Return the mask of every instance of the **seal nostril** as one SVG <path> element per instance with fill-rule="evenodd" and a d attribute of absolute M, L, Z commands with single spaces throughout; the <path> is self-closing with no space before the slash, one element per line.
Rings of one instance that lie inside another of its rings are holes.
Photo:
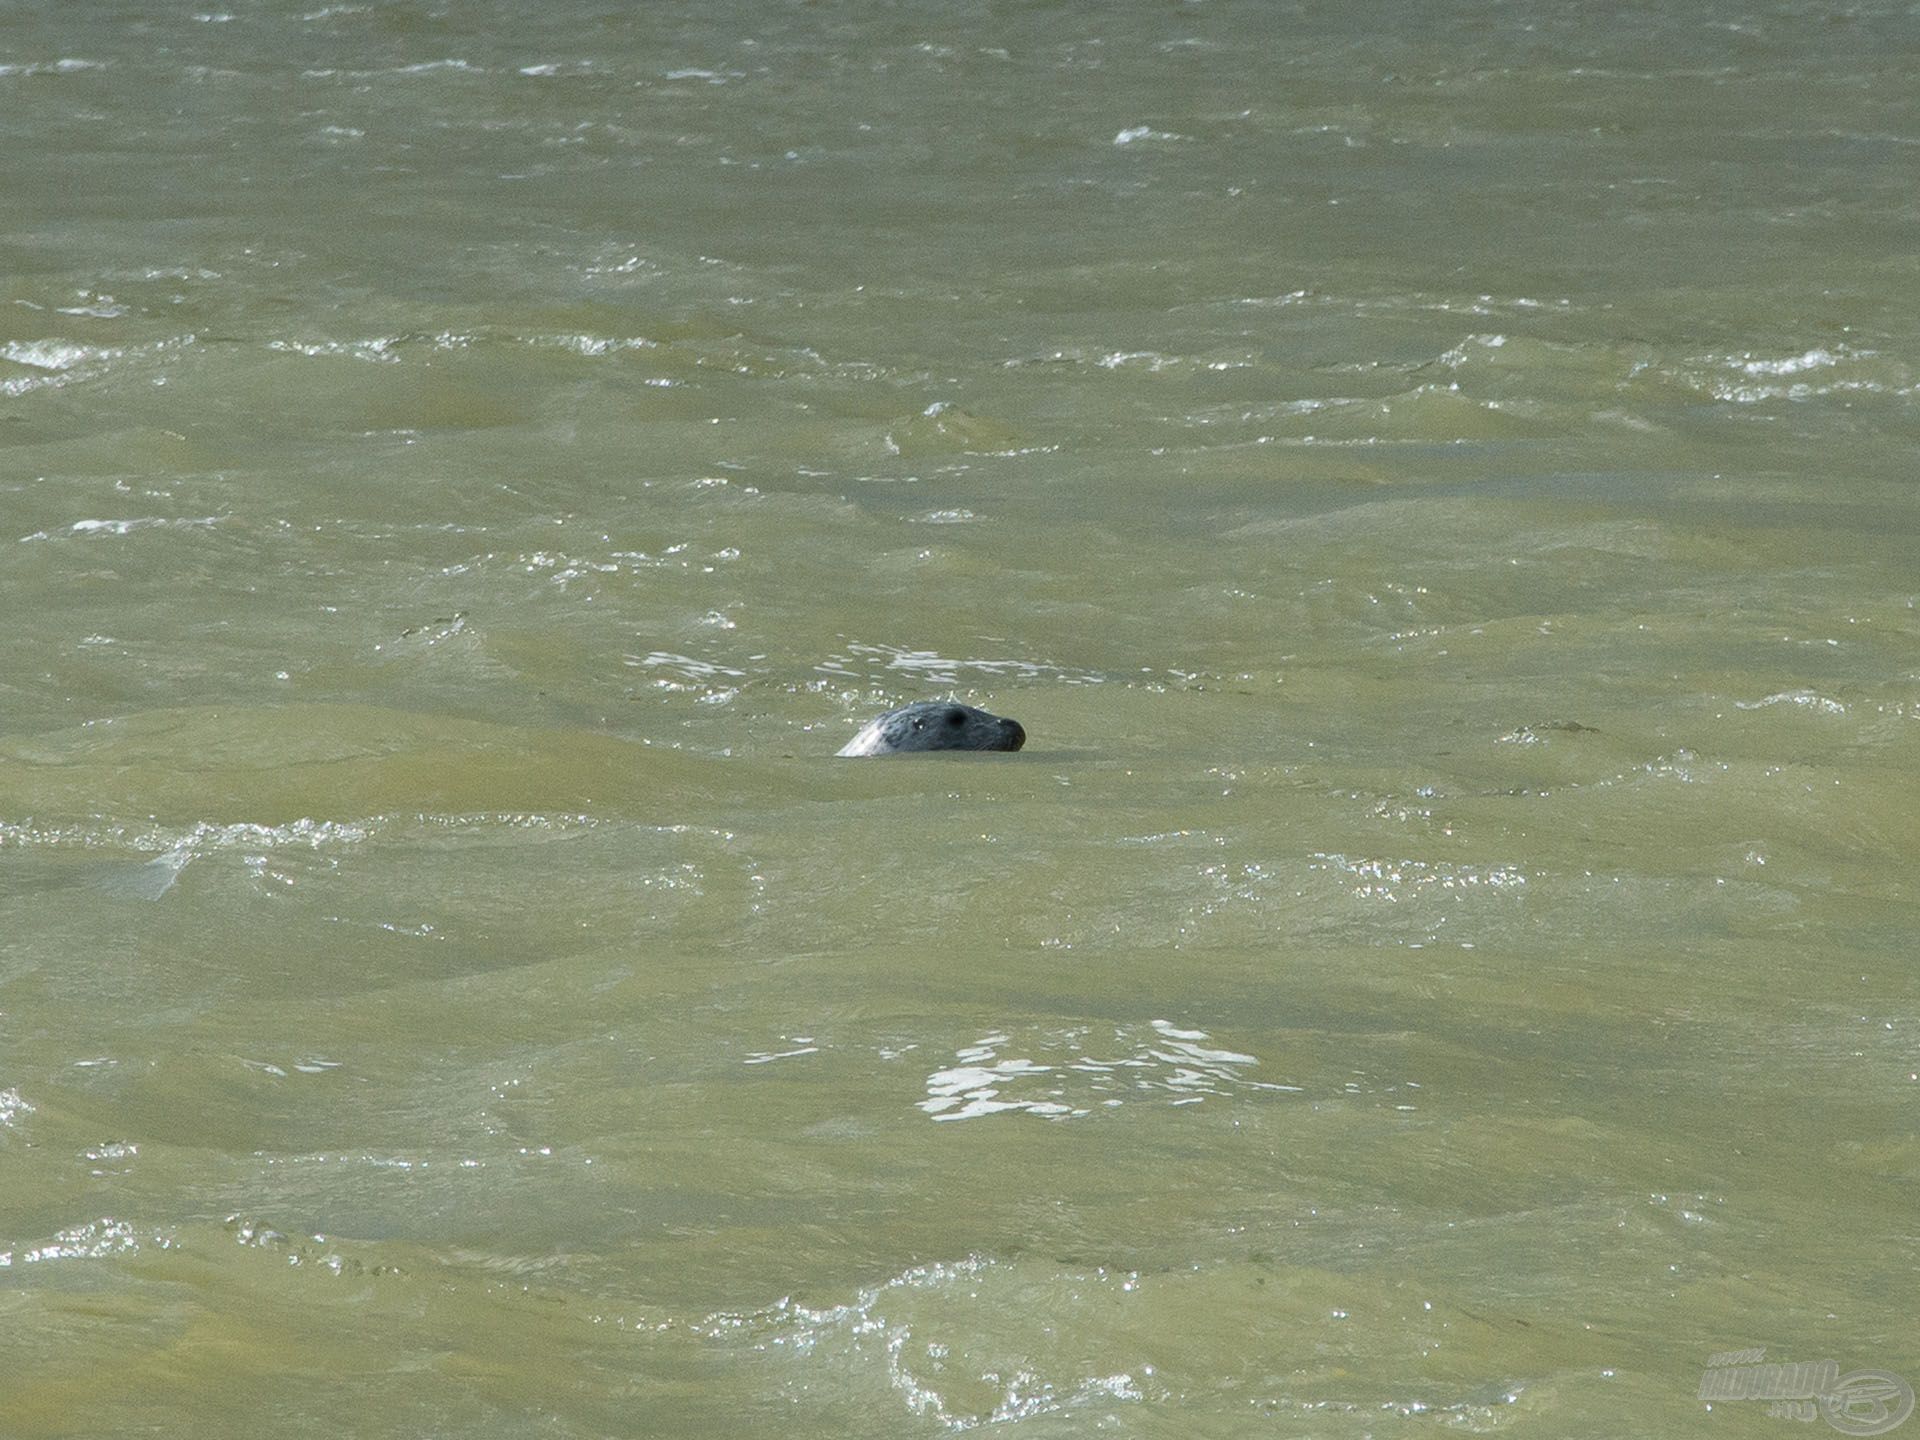
<path fill-rule="evenodd" d="M 947 711 L 945 719 L 948 726 L 958 728 L 966 723 L 966 714 L 962 709 L 954 708 Z"/>

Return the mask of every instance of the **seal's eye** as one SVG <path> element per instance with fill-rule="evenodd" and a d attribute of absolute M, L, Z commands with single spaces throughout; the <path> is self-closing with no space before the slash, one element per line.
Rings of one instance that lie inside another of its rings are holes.
<path fill-rule="evenodd" d="M 965 724 L 966 718 L 965 713 L 956 707 L 946 712 L 945 720 L 948 726 L 957 728 Z"/>

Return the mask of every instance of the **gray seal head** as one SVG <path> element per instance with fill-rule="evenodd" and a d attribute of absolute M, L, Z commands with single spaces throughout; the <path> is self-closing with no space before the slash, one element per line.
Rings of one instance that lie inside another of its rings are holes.
<path fill-rule="evenodd" d="M 1017 751 L 1024 745 L 1026 734 L 1019 722 L 955 702 L 918 702 L 885 713 L 866 724 L 837 755 L 845 758 L 949 750 L 972 751 Z"/>

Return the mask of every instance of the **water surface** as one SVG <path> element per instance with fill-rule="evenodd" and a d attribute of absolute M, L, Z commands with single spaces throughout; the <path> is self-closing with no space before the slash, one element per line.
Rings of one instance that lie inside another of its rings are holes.
<path fill-rule="evenodd" d="M 198 11 L 46 2 L 0 18 L 0 1188 L 6 1434 L 928 1436 L 989 1425 L 1014 1435 L 1778 1434 L 1764 1404 L 1695 1398 L 1711 1352 L 1920 1375 L 1913 1329 L 1920 985 L 1916 978 L 1920 364 L 1920 24 L 1909 6 L 1204 5 L 264 3 Z M 948 693 L 1023 721 L 1021 755 L 846 763 L 831 754 L 880 708 Z"/>

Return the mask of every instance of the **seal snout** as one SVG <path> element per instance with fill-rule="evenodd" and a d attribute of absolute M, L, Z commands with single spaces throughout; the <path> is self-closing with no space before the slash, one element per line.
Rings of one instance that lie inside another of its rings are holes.
<path fill-rule="evenodd" d="M 1012 752 L 1021 749 L 1027 739 L 1024 727 L 1016 721 L 953 701 L 915 703 L 891 710 L 869 722 L 837 753 L 847 757 L 893 755 L 934 751 Z"/>

